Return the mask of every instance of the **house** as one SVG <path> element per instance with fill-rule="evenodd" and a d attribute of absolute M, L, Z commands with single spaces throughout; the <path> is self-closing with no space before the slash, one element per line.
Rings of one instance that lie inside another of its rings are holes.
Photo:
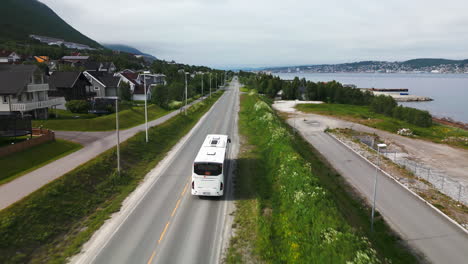
<path fill-rule="evenodd" d="M 116 71 L 116 67 L 113 62 L 99 62 L 87 61 L 82 65 L 85 67 L 86 71 L 98 71 L 102 72 L 113 73 Z"/>
<path fill-rule="evenodd" d="M 36 65 L 0 65 L 0 112 L 18 112 L 22 114 L 30 114 L 35 118 L 41 119 L 48 117 L 48 108 L 64 104 L 65 102 L 65 97 L 49 97 L 48 93 L 49 89 L 48 78 Z"/>
<path fill-rule="evenodd" d="M 89 58 L 89 56 L 63 56 L 61 59 L 61 63 L 71 65 L 75 67 L 83 66 L 88 62 Z"/>
<path fill-rule="evenodd" d="M 146 74 L 134 72 L 130 70 L 126 70 L 114 75 L 120 77 L 122 82 L 130 84 L 130 90 L 132 94 L 132 100 L 145 100 L 145 95 L 144 97 L 145 92 L 144 85 L 146 84 L 147 91 L 146 92 L 148 101 L 151 97 L 152 93 L 152 88 L 157 85 L 163 85 L 167 84 L 165 78 L 167 77 L 163 74 Z"/>
<path fill-rule="evenodd" d="M 133 93 L 135 89 L 138 85 L 140 85 L 138 78 L 138 73 L 136 73 L 132 71 L 127 70 L 122 72 L 121 72 L 114 75 L 115 76 L 120 77 L 122 83 L 123 82 L 129 84 L 130 88 L 130 91 Z"/>
<path fill-rule="evenodd" d="M 89 87 L 88 93 L 95 92 L 96 94 L 95 98 L 117 98 L 117 92 L 120 82 L 120 78 L 106 72 L 94 71 L 86 71 L 83 73 L 91 84 L 90 89 Z"/>
<path fill-rule="evenodd" d="M 4 50 L 0 50 L 0 63 L 15 63 L 19 61 L 20 61 L 21 57 L 17 53 L 9 51 Z"/>
<path fill-rule="evenodd" d="M 87 92 L 89 91 L 88 87 L 92 85 L 91 84 L 83 73 L 78 71 L 72 72 L 53 72 L 49 79 L 49 96 L 64 97 L 66 101 L 75 100 L 85 100 L 96 95 L 96 92 Z"/>

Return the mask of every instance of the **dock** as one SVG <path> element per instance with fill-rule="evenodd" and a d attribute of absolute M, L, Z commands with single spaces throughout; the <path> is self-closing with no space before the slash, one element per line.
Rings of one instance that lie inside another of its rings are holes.
<path fill-rule="evenodd" d="M 372 92 L 376 96 L 380 95 L 384 95 L 393 97 L 397 102 L 416 102 L 433 101 L 433 99 L 429 97 L 424 96 L 412 95 L 408 93 L 410 89 L 402 88 L 393 88 L 389 89 L 385 88 L 361 88 L 360 90 L 364 91 L 368 91 Z"/>

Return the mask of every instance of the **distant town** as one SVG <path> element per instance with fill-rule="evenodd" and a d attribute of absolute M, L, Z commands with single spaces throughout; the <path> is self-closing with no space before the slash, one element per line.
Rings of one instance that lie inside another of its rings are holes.
<path fill-rule="evenodd" d="M 366 61 L 350 63 L 336 64 L 309 65 L 280 67 L 273 67 L 261 69 L 261 71 L 275 73 L 292 73 L 296 72 L 303 73 L 337 73 L 341 72 L 346 73 L 459 73 L 468 73 L 468 60 L 457 60 L 435 59 L 415 59 L 410 61 L 398 62 L 374 61 Z"/>

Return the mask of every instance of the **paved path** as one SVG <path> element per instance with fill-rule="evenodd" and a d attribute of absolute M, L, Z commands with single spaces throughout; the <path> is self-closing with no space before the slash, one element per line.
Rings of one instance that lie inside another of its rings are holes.
<path fill-rule="evenodd" d="M 144 181 L 125 201 L 121 210 L 109 220 L 105 224 L 84 247 L 81 253 L 73 258 L 71 263 L 80 264 L 97 263 L 101 264 L 110 263 L 114 264 L 125 263 L 198 263 L 208 264 L 220 262 L 222 248 L 225 243 L 231 225 L 227 222 L 229 218 L 232 202 L 232 176 L 233 162 L 229 163 L 229 169 L 225 179 L 226 187 L 224 196 L 220 198 L 200 198 L 190 194 L 190 179 L 194 159 L 207 134 L 228 134 L 232 141 L 228 149 L 227 159 L 231 161 L 235 159 L 239 144 L 237 132 L 237 115 L 239 108 L 239 84 L 236 77 L 230 87 L 212 108 L 189 133 L 175 146 L 164 160 L 146 176 Z"/>
<path fill-rule="evenodd" d="M 0 210 L 5 208 L 40 188 L 46 184 L 58 178 L 83 164 L 116 145 L 116 139 L 115 132 L 57 132 L 58 137 L 64 137 L 74 141 L 80 142 L 84 144 L 84 148 L 77 151 L 35 170 L 6 184 L 0 185 Z M 121 143 L 138 133 L 145 130 L 145 123 L 132 128 L 120 131 L 120 137 Z M 155 120 L 148 122 L 149 127 L 156 126 L 179 114 L 179 111 L 174 111 L 166 115 Z M 201 100 L 199 99 L 190 104 L 189 106 Z"/>
<path fill-rule="evenodd" d="M 466 263 L 468 256 L 468 234 L 445 218 L 401 186 L 392 179 L 379 172 L 378 177 L 378 193 L 376 203 L 377 209 L 389 224 L 395 230 L 412 246 L 426 257 L 431 263 Z M 312 115 L 307 115 L 307 124 L 300 118 L 293 118 L 288 120 L 289 125 L 296 127 L 309 143 L 313 145 L 349 183 L 370 202 L 372 198 L 374 178 L 376 170 L 373 166 L 323 131 L 326 126 L 320 117 L 316 118 Z M 309 125 L 313 120 L 316 126 Z"/>

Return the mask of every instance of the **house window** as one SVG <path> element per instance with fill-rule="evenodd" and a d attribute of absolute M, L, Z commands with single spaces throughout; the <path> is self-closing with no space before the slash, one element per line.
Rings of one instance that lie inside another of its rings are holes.
<path fill-rule="evenodd" d="M 99 90 L 99 87 L 95 86 L 94 89 L 95 90 Z"/>
<path fill-rule="evenodd" d="M 3 103 L 3 104 L 7 104 L 8 103 L 7 96 L 3 96 L 3 101 L 2 99 Z"/>

